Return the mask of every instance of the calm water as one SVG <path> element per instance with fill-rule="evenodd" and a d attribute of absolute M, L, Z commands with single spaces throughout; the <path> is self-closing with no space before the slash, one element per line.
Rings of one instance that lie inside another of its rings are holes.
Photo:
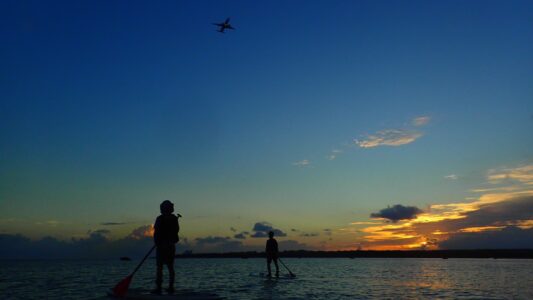
<path fill-rule="evenodd" d="M 533 260 L 475 259 L 285 259 L 286 263 L 296 275 L 296 279 L 267 280 L 250 274 L 264 273 L 264 261 L 260 259 L 185 259 L 176 261 L 177 273 L 177 288 L 212 292 L 228 299 L 388 299 L 434 299 L 438 298 L 459 299 L 533 299 Z M 130 272 L 137 262 L 112 261 L 0 261 L 0 299 L 102 299 L 108 289 Z M 131 287 L 149 289 L 153 287 L 154 260 L 149 260 L 134 278 Z"/>

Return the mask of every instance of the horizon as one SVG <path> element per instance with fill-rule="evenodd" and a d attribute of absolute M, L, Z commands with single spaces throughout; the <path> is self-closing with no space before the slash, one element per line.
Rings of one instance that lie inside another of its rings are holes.
<path fill-rule="evenodd" d="M 74 3 L 70 2 L 8 1 L 0 3 L 0 64 L 0 240 L 0 257 L 42 255 L 102 257 L 122 253 L 143 254 L 152 242 L 153 224 L 163 200 L 170 199 L 182 216 L 178 252 L 226 252 L 263 250 L 267 232 L 274 231 L 281 250 L 343 251 L 348 250 L 520 249 L 533 249 L 533 85 L 533 25 L 531 1 L 410 2 L 392 3 L 370 1 L 306 2 L 301 1 L 258 3 L 239 1 L 228 3 L 207 1 L 146 3 L 141 1 Z M 234 29 L 221 34 L 213 24 L 229 18 Z"/>

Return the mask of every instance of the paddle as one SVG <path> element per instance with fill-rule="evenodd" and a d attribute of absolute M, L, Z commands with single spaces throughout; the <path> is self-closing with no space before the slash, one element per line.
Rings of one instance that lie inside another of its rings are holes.
<path fill-rule="evenodd" d="M 145 261 L 155 248 L 156 246 L 154 245 L 145 256 L 137 266 L 132 273 L 119 282 L 112 290 L 112 295 L 116 297 L 124 297 L 127 293 L 129 286 L 134 275 Z"/>
<path fill-rule="evenodd" d="M 282 265 L 286 268 L 290 275 L 290 276 L 294 278 L 295 277 L 297 276 L 293 273 L 291 271 L 283 262 L 280 257 L 279 259 L 278 257 L 278 259 Z"/>

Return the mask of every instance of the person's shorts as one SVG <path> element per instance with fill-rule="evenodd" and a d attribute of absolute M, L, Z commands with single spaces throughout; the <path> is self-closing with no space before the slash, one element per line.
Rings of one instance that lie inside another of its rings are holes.
<path fill-rule="evenodd" d="M 172 264 L 174 263 L 175 253 L 175 247 L 174 243 L 169 245 L 161 245 L 157 246 L 156 252 L 156 256 L 157 264 L 160 265 L 168 264 Z"/>

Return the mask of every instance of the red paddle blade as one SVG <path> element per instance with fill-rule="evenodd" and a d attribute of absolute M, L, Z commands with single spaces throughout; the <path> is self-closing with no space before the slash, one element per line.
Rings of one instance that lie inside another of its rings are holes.
<path fill-rule="evenodd" d="M 118 297 L 122 297 L 126 296 L 128 289 L 132 279 L 132 277 L 133 276 L 129 275 L 118 283 L 117 284 L 112 290 L 113 294 L 113 296 Z"/>

